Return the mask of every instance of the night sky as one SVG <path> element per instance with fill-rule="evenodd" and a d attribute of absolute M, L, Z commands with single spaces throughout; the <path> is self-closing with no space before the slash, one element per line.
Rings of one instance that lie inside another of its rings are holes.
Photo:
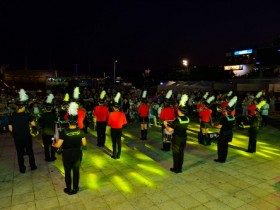
<path fill-rule="evenodd" d="M 114 61 L 118 60 L 116 67 L 117 73 L 128 71 L 143 71 L 148 68 L 156 72 L 180 64 L 183 59 L 188 59 L 191 64 L 201 65 L 210 64 L 224 64 L 225 51 L 231 48 L 238 48 L 242 49 L 272 42 L 280 35 L 280 20 L 278 0 L 271 1 L 219 0 L 206 1 L 198 0 L 107 0 L 92 1 L 86 4 L 81 1 L 75 3 L 43 0 L 37 1 L 20 1 L 0 0 L 0 23 L 1 27 L 0 44 L 0 64 L 9 64 L 9 69 L 23 69 L 27 57 L 29 69 L 50 69 L 50 62 L 53 69 L 73 71 L 77 63 L 80 72 L 88 72 L 98 75 L 105 73 L 112 74 Z"/>

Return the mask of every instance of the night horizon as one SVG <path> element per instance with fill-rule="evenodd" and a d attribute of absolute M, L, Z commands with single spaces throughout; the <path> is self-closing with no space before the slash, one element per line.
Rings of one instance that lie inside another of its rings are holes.
<path fill-rule="evenodd" d="M 257 4 L 253 1 L 247 2 L 236 1 L 232 2 L 214 1 L 210 2 L 198 1 L 167 1 L 148 1 L 134 2 L 124 1 L 94 2 L 88 5 L 78 3 L 65 5 L 61 3 L 54 4 L 50 3 L 39 4 L 31 3 L 14 5 L 7 2 L 1 4 L 2 16 L 0 21 L 4 32 L 1 36 L 1 44 L 0 65 L 7 65 L 10 70 L 24 69 L 27 63 L 28 69 L 61 70 L 74 71 L 77 63 L 80 72 L 99 72 L 112 73 L 114 61 L 119 60 L 116 67 L 119 72 L 151 70 L 157 72 L 172 67 L 180 65 L 183 59 L 187 59 L 191 65 L 224 65 L 225 53 L 229 48 L 242 49 L 271 43 L 279 37 L 277 7 L 273 4 Z"/>

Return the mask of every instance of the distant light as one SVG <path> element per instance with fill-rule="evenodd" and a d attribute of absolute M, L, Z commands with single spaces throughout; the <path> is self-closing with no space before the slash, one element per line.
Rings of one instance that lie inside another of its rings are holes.
<path fill-rule="evenodd" d="M 160 85 L 163 85 L 163 82 L 160 82 Z"/>
<path fill-rule="evenodd" d="M 259 65 L 260 63 L 260 61 L 257 61 L 256 64 Z"/>
<path fill-rule="evenodd" d="M 224 70 L 243 70 L 243 65 L 231 65 L 229 66 L 224 66 Z"/>
<path fill-rule="evenodd" d="M 187 66 L 188 64 L 188 62 L 185 58 L 182 62 L 184 66 Z"/>
<path fill-rule="evenodd" d="M 280 49 L 276 50 L 279 52 L 280 52 Z"/>
<path fill-rule="evenodd" d="M 246 49 L 248 50 L 234 51 L 234 55 L 239 55 L 250 54 L 254 51 L 251 49 Z"/>

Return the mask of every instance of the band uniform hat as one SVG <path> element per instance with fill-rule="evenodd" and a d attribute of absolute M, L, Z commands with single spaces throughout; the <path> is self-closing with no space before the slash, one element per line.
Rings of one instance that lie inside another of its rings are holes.
<path fill-rule="evenodd" d="M 188 100 L 188 96 L 189 95 L 183 94 L 181 97 L 179 104 L 179 105 L 178 109 L 184 114 L 188 113 L 187 112 L 187 105 L 186 104 Z"/>
<path fill-rule="evenodd" d="M 113 107 L 114 107 L 118 109 L 121 107 L 120 100 L 121 95 L 119 91 L 114 98 Z"/>
<path fill-rule="evenodd" d="M 77 103 L 80 103 L 79 94 L 80 96 L 80 91 L 79 87 L 75 87 L 73 93 L 73 100 L 71 100 Z"/>
<path fill-rule="evenodd" d="M 211 96 L 207 99 L 205 104 L 206 106 L 210 106 L 213 101 L 215 100 L 215 96 L 213 96 L 215 95 Z"/>
<path fill-rule="evenodd" d="M 99 104 L 104 104 L 105 102 L 106 91 L 104 90 L 102 90 L 100 94 L 99 100 Z"/>
<path fill-rule="evenodd" d="M 52 109 L 53 107 L 53 102 L 52 104 L 54 97 L 55 96 L 51 93 L 50 93 L 47 98 L 46 101 L 46 106 L 45 104 L 47 110 L 48 109 Z"/>
<path fill-rule="evenodd" d="M 237 100 L 238 99 L 237 96 L 233 96 L 235 97 L 232 97 L 232 100 L 231 98 L 227 105 L 227 107 L 222 108 L 222 112 L 223 114 L 227 113 L 228 115 L 235 116 L 235 111 Z"/>
<path fill-rule="evenodd" d="M 142 94 L 142 103 L 147 103 L 147 90 L 144 90 Z"/>
<path fill-rule="evenodd" d="M 171 102 L 171 97 L 173 93 L 173 92 L 174 91 L 170 90 L 166 93 L 165 100 L 165 106 L 170 106 Z"/>
<path fill-rule="evenodd" d="M 27 95 L 25 90 L 24 89 L 20 89 L 19 94 L 19 98 L 16 102 L 16 105 L 20 107 L 26 106 L 28 102 L 29 96 Z"/>
<path fill-rule="evenodd" d="M 68 109 L 69 116 L 68 117 L 69 123 L 72 124 L 77 123 L 78 117 L 78 110 L 79 106 L 78 103 L 74 102 L 70 102 Z"/>

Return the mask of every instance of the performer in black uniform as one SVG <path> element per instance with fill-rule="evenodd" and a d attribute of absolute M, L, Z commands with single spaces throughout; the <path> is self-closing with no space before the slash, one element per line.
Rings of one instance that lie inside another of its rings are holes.
<path fill-rule="evenodd" d="M 111 158 L 115 159 L 119 159 L 121 154 L 121 142 L 122 130 L 124 125 L 127 124 L 127 120 L 124 113 L 121 111 L 120 110 L 120 104 L 119 102 L 121 95 L 118 91 L 114 99 L 113 111 L 109 114 L 108 120 L 108 124 L 111 128 L 112 150 L 113 149 Z"/>
<path fill-rule="evenodd" d="M 182 171 L 182 167 L 184 159 L 184 150 L 186 146 L 187 134 L 186 129 L 187 131 L 188 124 L 190 120 L 189 119 L 185 114 L 187 112 L 187 108 L 186 103 L 188 99 L 188 97 L 185 93 L 184 95 L 182 95 L 180 103 L 177 111 L 178 115 L 178 117 L 171 123 L 173 124 L 168 124 L 168 121 L 164 121 L 163 123 L 168 132 L 173 132 L 172 148 L 173 158 L 173 166 L 170 170 L 175 173 L 181 173 Z"/>
<path fill-rule="evenodd" d="M 42 128 L 42 138 L 44 147 L 45 161 L 52 161 L 56 160 L 55 153 L 55 148 L 51 146 L 52 144 L 52 138 L 54 137 L 55 131 L 55 127 L 57 119 L 56 113 L 54 112 L 53 108 L 52 101 L 54 97 L 53 94 L 49 94 L 47 98 L 46 104 L 45 108 L 46 110 L 39 119 L 39 123 Z"/>
<path fill-rule="evenodd" d="M 225 163 L 227 158 L 228 150 L 228 142 L 231 142 L 233 137 L 233 133 L 232 129 L 235 122 L 235 118 L 232 114 L 236 104 L 237 98 L 235 95 L 229 102 L 227 107 L 222 109 L 221 112 L 222 112 L 222 116 L 220 120 L 219 125 L 214 125 L 214 127 L 219 128 L 220 128 L 220 132 L 217 141 L 218 158 L 213 160 L 220 163 Z"/>
<path fill-rule="evenodd" d="M 79 106 L 76 102 L 71 102 L 68 111 L 69 115 L 68 119 L 69 123 L 69 128 L 62 131 L 59 136 L 59 139 L 53 142 L 52 147 L 60 148 L 63 144 L 63 150 L 62 157 L 65 174 L 65 179 L 66 187 L 64 190 L 64 192 L 70 195 L 78 193 L 79 187 L 80 167 L 82 156 L 82 152 L 81 147 L 86 148 L 86 140 L 84 132 L 77 127 L 78 114 L 77 110 Z M 71 188 L 72 182 L 71 172 L 73 172 L 73 189 Z"/>
<path fill-rule="evenodd" d="M 250 121 L 249 119 L 250 125 L 246 125 L 242 124 L 243 126 L 243 128 L 249 127 L 249 140 L 247 152 L 251 153 L 255 153 L 256 151 L 257 137 L 259 129 L 260 128 L 262 119 L 260 115 L 260 111 L 262 107 L 266 104 L 266 100 L 263 100 L 250 110 L 250 116 Z"/>
<path fill-rule="evenodd" d="M 31 170 L 33 170 L 37 169 L 35 162 L 34 154 L 32 144 L 32 137 L 30 133 L 30 125 L 35 126 L 36 125 L 34 120 L 31 115 L 25 112 L 28 99 L 29 98 L 24 89 L 19 90 L 20 99 L 17 103 L 17 112 L 13 113 L 9 120 L 9 131 L 12 133 L 14 140 L 16 148 L 18 161 L 19 169 L 21 173 L 25 173 L 26 169 L 26 167 L 24 164 L 24 153 L 26 152 L 29 158 L 29 164 L 31 168 Z"/>

